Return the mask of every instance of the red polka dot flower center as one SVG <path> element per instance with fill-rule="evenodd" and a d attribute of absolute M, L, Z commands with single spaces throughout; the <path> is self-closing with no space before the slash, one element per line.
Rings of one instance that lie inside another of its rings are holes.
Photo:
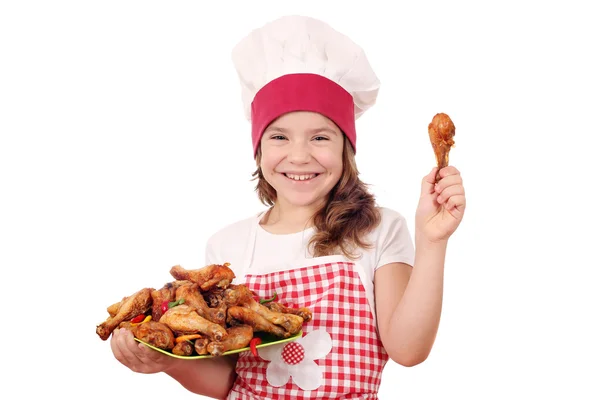
<path fill-rule="evenodd" d="M 260 357 L 269 362 L 266 371 L 266 377 L 269 384 L 274 387 L 280 387 L 285 385 L 291 378 L 294 384 L 302 390 L 314 390 L 321 386 L 324 382 L 323 371 L 315 360 L 323 359 L 331 352 L 333 344 L 332 339 L 328 332 L 322 329 L 318 329 L 309 333 L 305 336 L 292 342 L 259 348 L 258 351 Z"/>
<path fill-rule="evenodd" d="M 304 359 L 304 353 L 305 355 L 304 349 L 300 343 L 293 342 L 284 346 L 282 354 L 283 361 L 287 364 L 292 365 L 296 365 Z"/>

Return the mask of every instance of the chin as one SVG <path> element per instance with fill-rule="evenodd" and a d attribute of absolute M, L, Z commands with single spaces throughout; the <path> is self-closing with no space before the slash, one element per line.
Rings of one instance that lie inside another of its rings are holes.
<path fill-rule="evenodd" d="M 307 196 L 300 194 L 301 195 L 296 195 L 286 196 L 284 197 L 287 202 L 291 205 L 295 206 L 296 207 L 307 207 L 315 205 L 315 204 L 319 203 L 319 199 L 314 197 L 315 196 Z"/>

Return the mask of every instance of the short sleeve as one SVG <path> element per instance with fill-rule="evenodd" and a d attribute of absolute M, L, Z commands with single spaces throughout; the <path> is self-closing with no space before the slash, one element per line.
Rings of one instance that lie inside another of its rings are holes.
<path fill-rule="evenodd" d="M 390 263 L 403 263 L 414 266 L 414 247 L 412 238 L 407 226 L 406 220 L 402 215 L 396 214 L 389 222 L 384 221 L 378 240 L 378 252 L 379 256 L 375 269 Z"/>

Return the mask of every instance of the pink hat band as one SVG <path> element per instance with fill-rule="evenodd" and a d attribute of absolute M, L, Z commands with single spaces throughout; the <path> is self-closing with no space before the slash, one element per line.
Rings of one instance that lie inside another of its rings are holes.
<path fill-rule="evenodd" d="M 268 83 L 257 92 L 251 105 L 252 139 L 254 154 L 255 156 L 263 133 L 270 123 L 285 113 L 296 111 L 308 111 L 320 113 L 335 122 L 350 141 L 356 152 L 356 138 L 354 104 L 352 95 L 339 85 L 326 77 L 317 74 L 305 73 L 284 75 Z"/>

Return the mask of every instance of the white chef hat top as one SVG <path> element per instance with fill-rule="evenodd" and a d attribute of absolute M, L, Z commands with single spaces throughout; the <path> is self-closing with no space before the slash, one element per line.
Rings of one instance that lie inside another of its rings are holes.
<path fill-rule="evenodd" d="M 268 84 L 282 77 L 298 74 L 318 75 L 336 84 L 350 94 L 353 108 L 352 125 L 348 130 L 354 130 L 354 121 L 375 103 L 380 84 L 362 49 L 350 39 L 320 20 L 302 16 L 284 16 L 254 30 L 235 46 L 232 53 L 232 58 L 240 80 L 242 91 L 242 99 L 245 117 L 253 123 L 253 139 L 255 151 L 263 131 L 270 122 L 285 112 L 306 108 L 306 100 L 301 100 L 296 106 L 288 104 L 283 110 L 280 106 L 275 113 L 264 113 L 264 108 L 273 108 L 275 99 L 273 93 L 268 94 L 271 101 L 254 104 L 258 92 Z M 295 92 L 295 88 L 286 88 L 276 92 L 278 97 L 285 93 Z M 355 147 L 355 132 L 344 132 L 349 137 Z M 328 95 L 333 88 L 329 87 L 323 95 Z M 321 93 L 325 89 L 318 87 Z M 260 114 L 261 121 L 256 120 Z"/>

